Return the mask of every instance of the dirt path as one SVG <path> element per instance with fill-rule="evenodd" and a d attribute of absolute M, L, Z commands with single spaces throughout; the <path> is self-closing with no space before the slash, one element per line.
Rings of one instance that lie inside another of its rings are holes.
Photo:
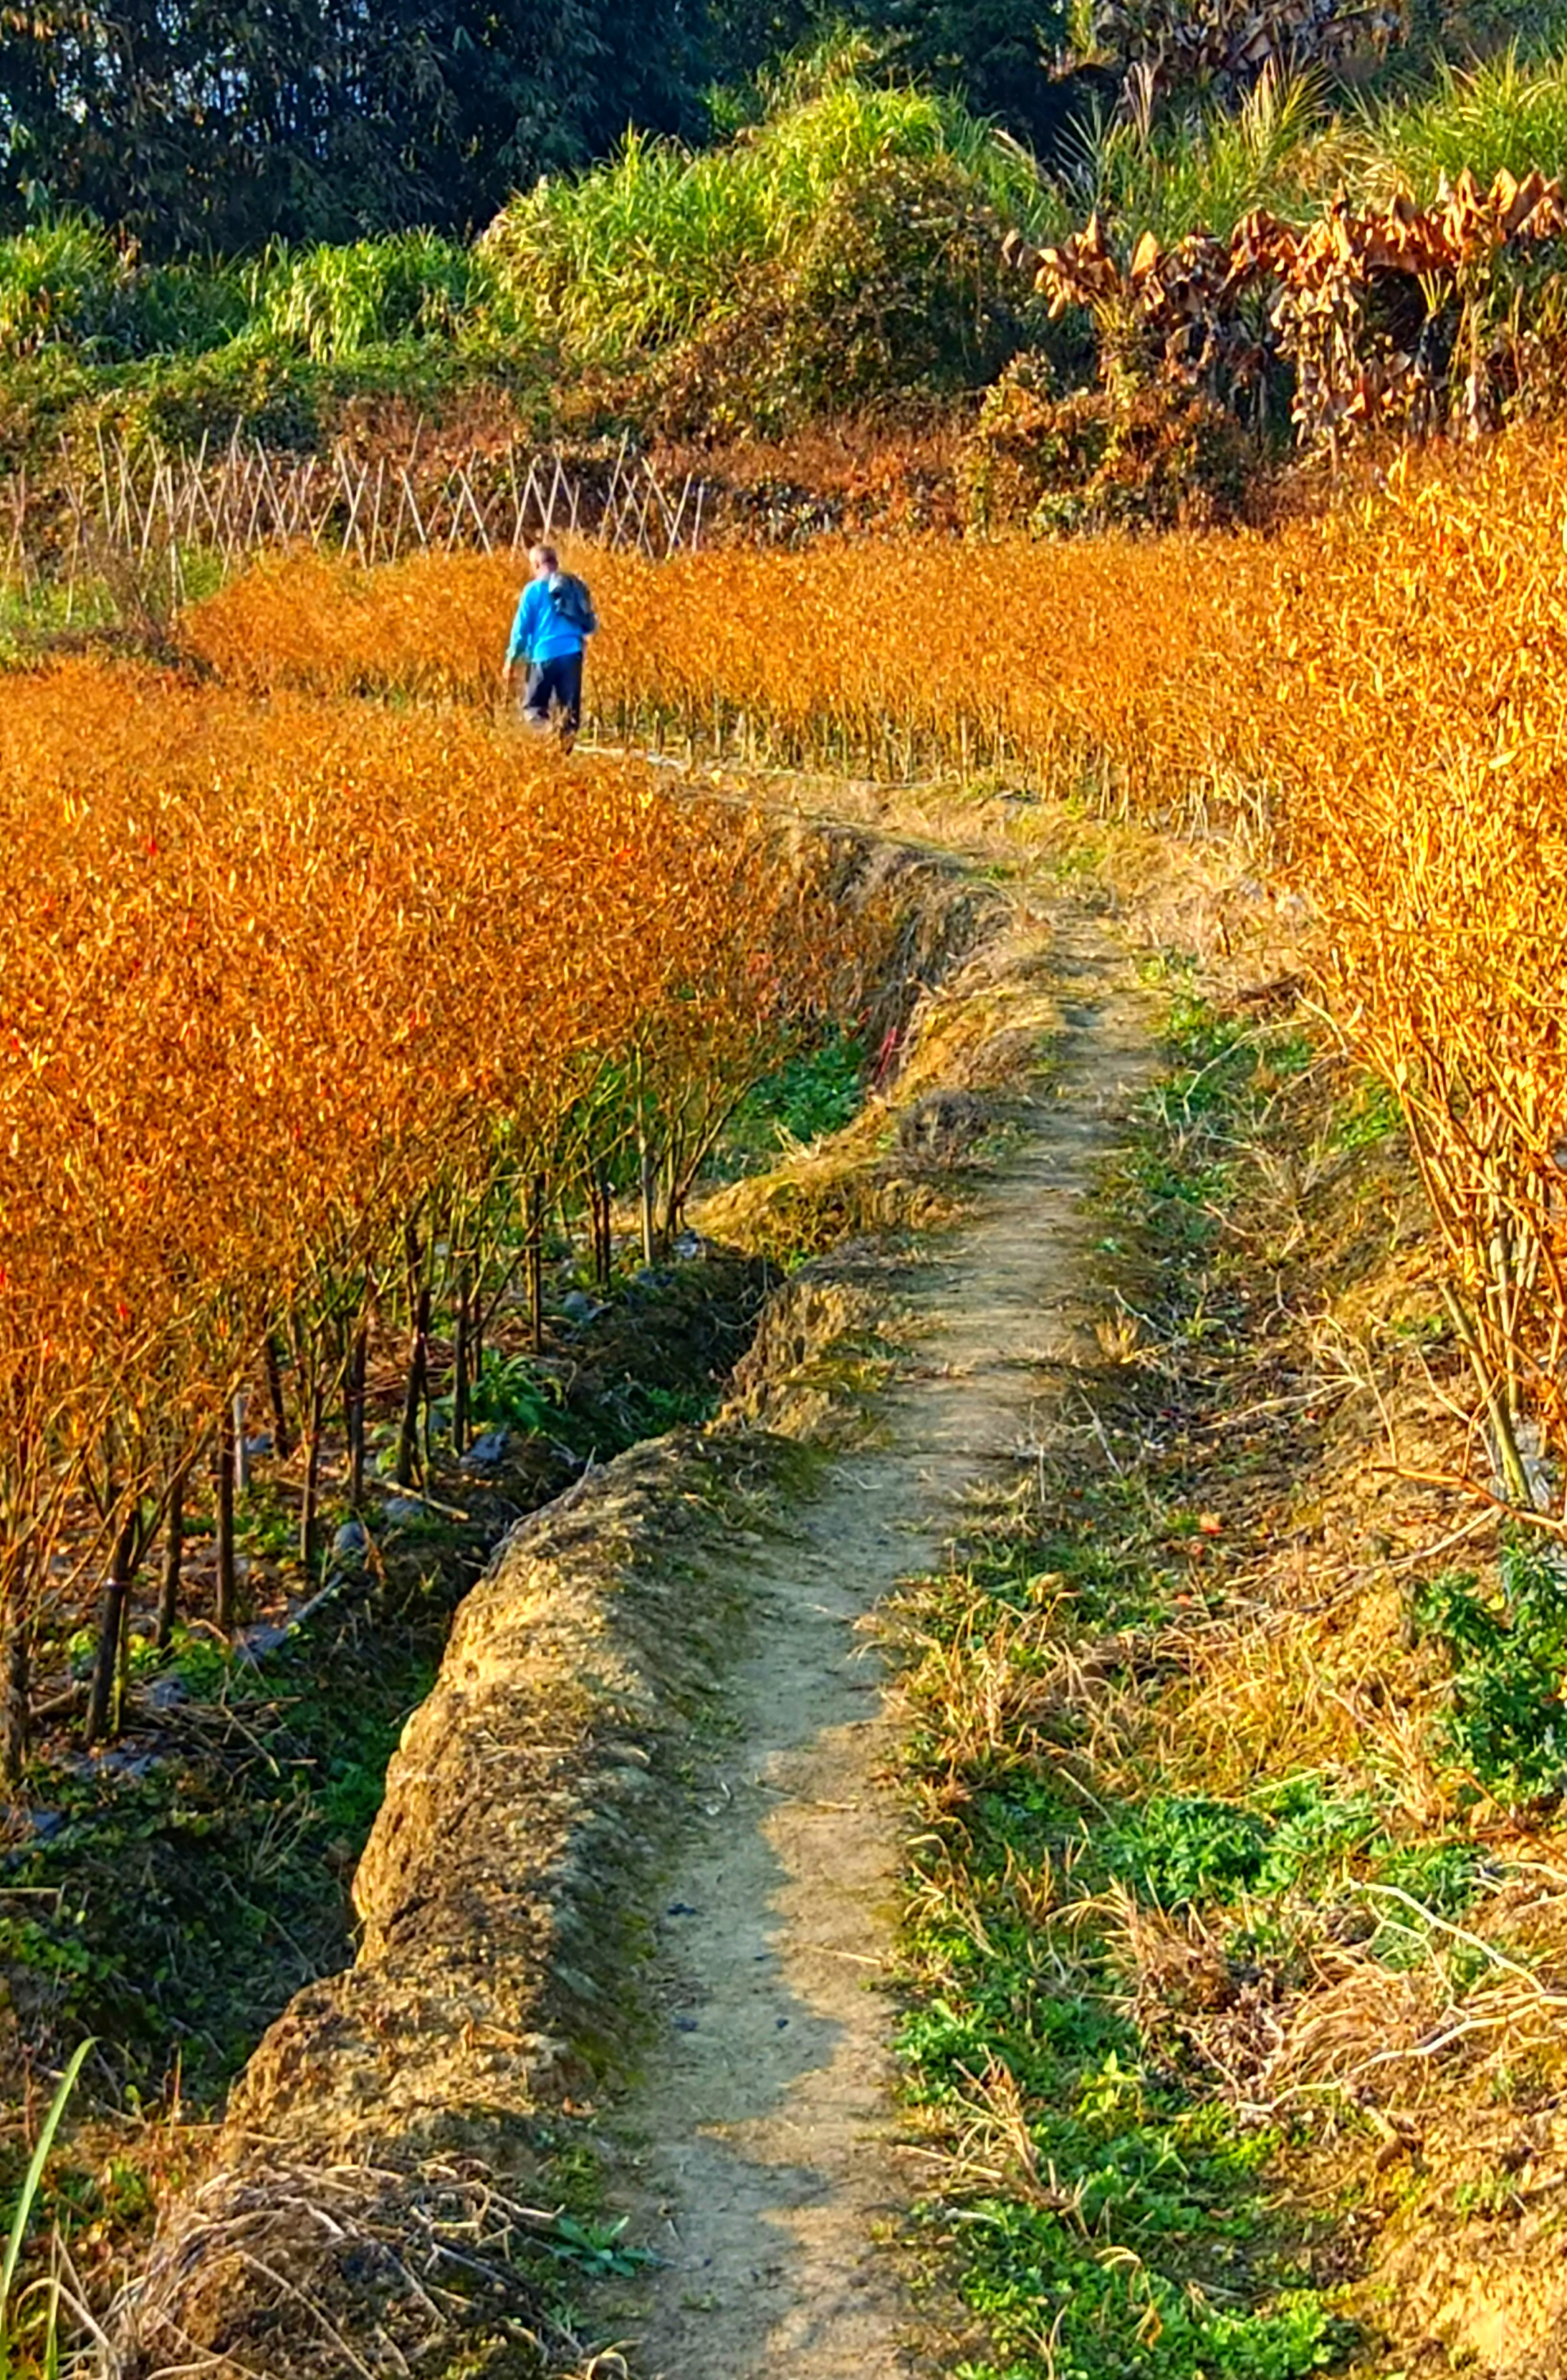
<path fill-rule="evenodd" d="M 787 2372 L 792 2380 L 888 2380 L 922 2372 L 913 2315 L 878 2237 L 917 2192 L 917 2174 L 898 2144 L 890 2092 L 893 2010 L 885 1986 L 899 1857 L 898 1817 L 886 1779 L 893 1735 L 879 1664 L 856 1624 L 905 1575 L 937 1560 L 970 1488 L 1014 1475 L 1060 1402 L 1060 1379 L 1083 1331 L 1084 1192 L 1153 1055 L 1127 964 L 1087 918 L 1066 917 L 1053 944 L 1065 1030 L 1060 1061 L 969 1224 L 944 1245 L 911 1300 L 917 1351 L 879 1405 L 880 1442 L 838 1461 L 798 1516 L 797 1536 L 753 1555 L 757 1623 L 735 1692 L 735 1751 L 719 1763 L 696 1831 L 666 1896 L 656 1973 L 657 2044 L 621 2127 L 634 2183 L 634 2228 L 662 2260 L 632 2317 L 634 2369 L 648 2380 L 739 2380 Z"/>

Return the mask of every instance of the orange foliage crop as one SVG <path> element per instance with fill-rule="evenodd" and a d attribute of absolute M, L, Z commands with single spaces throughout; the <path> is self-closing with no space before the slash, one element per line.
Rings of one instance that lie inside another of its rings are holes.
<path fill-rule="evenodd" d="M 0 1594 L 16 1659 L 69 1499 L 91 1492 L 120 1568 L 144 1547 L 167 1495 L 270 1333 L 291 1337 L 312 1428 L 378 1296 L 427 1293 L 439 1248 L 466 1267 L 468 1296 L 504 1232 L 496 1209 L 586 1207 L 651 1171 L 674 1207 L 716 1120 L 838 1000 L 854 996 L 856 941 L 830 916 L 810 868 L 740 811 L 673 798 L 642 769 L 579 759 L 568 771 L 524 740 L 463 717 L 244 699 L 155 675 L 79 664 L 0 683 Z M 124 1594 L 104 1608 L 106 1645 L 123 1619 Z"/>
<path fill-rule="evenodd" d="M 1003 769 L 1169 819 L 1228 808 L 1308 897 L 1319 919 L 1322 979 L 1348 1039 L 1399 1092 L 1452 1262 L 1457 1328 L 1471 1348 L 1503 1453 L 1525 1404 L 1567 1450 L 1567 466 L 1556 445 L 1514 437 L 1479 455 L 1403 463 L 1380 492 L 1274 535 L 1110 539 L 1068 545 L 822 544 L 802 553 L 728 551 L 654 565 L 613 553 L 588 563 L 605 626 L 589 670 L 600 726 L 723 741 L 764 758 L 906 771 L 929 763 Z M 516 577 L 512 562 L 430 560 L 355 580 L 311 564 L 255 573 L 187 623 L 193 649 L 249 684 L 488 693 Z"/>

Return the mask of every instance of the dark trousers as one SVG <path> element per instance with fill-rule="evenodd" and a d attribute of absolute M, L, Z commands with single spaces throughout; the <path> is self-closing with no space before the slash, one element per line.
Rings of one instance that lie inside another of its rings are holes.
<path fill-rule="evenodd" d="M 563 715 L 562 723 L 564 732 L 574 736 L 579 729 L 584 656 L 579 652 L 529 664 L 522 704 L 523 717 L 538 727 L 548 726 L 553 704 L 558 704 Z"/>

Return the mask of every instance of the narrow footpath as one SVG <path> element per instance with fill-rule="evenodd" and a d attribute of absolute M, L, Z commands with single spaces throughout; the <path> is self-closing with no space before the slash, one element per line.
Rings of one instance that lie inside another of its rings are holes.
<path fill-rule="evenodd" d="M 899 2147 L 891 2049 L 896 2010 L 888 1986 L 901 1827 L 890 1778 L 894 1730 L 880 1661 L 861 1623 L 904 1576 L 933 1568 L 959 1528 L 967 1493 L 1014 1477 L 1056 1420 L 1087 1325 L 1087 1190 L 1155 1061 L 1130 965 L 1088 917 L 1065 912 L 1051 946 L 1064 1029 L 1057 1058 L 966 1226 L 941 1243 L 904 1306 L 914 1352 L 877 1404 L 875 1442 L 834 1462 L 797 1515 L 797 1534 L 750 1555 L 756 1624 L 734 1689 L 734 1750 L 718 1762 L 697 1826 L 664 1899 L 653 1992 L 659 2037 L 618 2126 L 635 2188 L 632 2230 L 657 2253 L 626 2345 L 637 2380 L 892 2380 L 929 2371 L 887 2236 L 920 2190 L 917 2160 Z"/>

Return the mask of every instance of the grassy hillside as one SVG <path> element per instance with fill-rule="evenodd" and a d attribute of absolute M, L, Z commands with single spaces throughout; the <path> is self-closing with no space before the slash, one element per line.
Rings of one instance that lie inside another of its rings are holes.
<path fill-rule="evenodd" d="M 844 414 L 961 417 L 1020 353 L 1034 358 L 1057 393 L 1091 381 L 1105 326 L 1073 310 L 1055 322 L 998 250 L 1009 227 L 1040 245 L 1063 239 L 1095 210 L 1124 251 L 1148 228 L 1167 243 L 1200 227 L 1222 235 L 1257 205 L 1304 224 L 1339 189 L 1367 204 L 1406 190 L 1428 201 L 1467 164 L 1479 176 L 1567 167 L 1567 35 L 1562 20 L 1502 12 L 1449 26 L 1450 55 L 1396 51 L 1348 82 L 1319 71 L 1266 75 L 1247 91 L 1169 90 L 1133 78 L 1114 112 L 1089 87 L 1048 167 L 948 98 L 885 81 L 865 44 L 840 45 L 776 81 L 726 142 L 700 151 L 631 135 L 611 163 L 520 192 L 470 246 L 428 233 L 149 265 L 91 222 L 67 218 L 0 242 L 0 468 L 48 469 L 62 439 L 91 448 L 101 428 L 189 447 L 244 424 L 272 443 L 308 447 L 395 414 L 580 440 L 777 438 Z"/>

